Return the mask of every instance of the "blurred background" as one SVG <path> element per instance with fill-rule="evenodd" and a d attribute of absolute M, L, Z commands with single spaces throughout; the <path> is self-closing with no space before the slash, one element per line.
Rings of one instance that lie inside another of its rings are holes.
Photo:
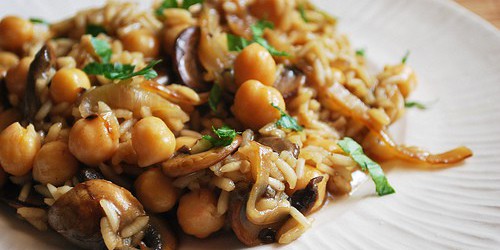
<path fill-rule="evenodd" d="M 500 29 L 500 0 L 455 0 L 464 6 L 482 17 L 490 22 L 495 26 Z"/>

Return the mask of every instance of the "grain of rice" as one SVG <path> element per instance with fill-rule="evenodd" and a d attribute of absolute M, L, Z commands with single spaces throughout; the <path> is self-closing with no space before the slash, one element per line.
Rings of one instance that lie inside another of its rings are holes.
<path fill-rule="evenodd" d="M 241 160 L 240 171 L 242 173 L 248 173 L 251 169 L 251 165 L 249 161 L 245 160 L 243 160 L 242 162 Z"/>
<path fill-rule="evenodd" d="M 334 174 L 335 176 L 335 170 L 323 163 L 318 163 L 316 166 L 316 168 L 322 172 L 333 176 Z"/>
<path fill-rule="evenodd" d="M 32 185 L 31 183 L 27 183 L 23 185 L 19 194 L 18 199 L 19 201 L 26 202 L 27 199 L 30 193 L 30 192 Z"/>
<path fill-rule="evenodd" d="M 17 209 L 17 214 L 18 214 L 36 228 L 41 231 L 45 231 L 48 229 L 47 220 L 47 214 L 45 210 L 41 208 L 25 207 L 21 207 Z"/>
<path fill-rule="evenodd" d="M 299 158 L 296 163 L 295 170 L 296 174 L 298 179 L 301 179 L 304 174 L 305 166 L 305 160 L 303 158 Z"/>
<path fill-rule="evenodd" d="M 254 140 L 254 132 L 252 130 L 248 129 L 242 133 L 242 140 L 241 147 L 245 147 L 245 146 L 249 145 L 250 142 Z"/>
<path fill-rule="evenodd" d="M 353 168 L 357 166 L 357 164 L 351 157 L 340 154 L 331 154 L 327 157 L 331 160 L 333 166 L 338 166 L 346 168 Z"/>
<path fill-rule="evenodd" d="M 117 118 L 122 118 L 128 120 L 129 120 L 133 118 L 133 112 L 129 111 L 130 110 L 120 109 L 116 109 L 115 108 L 114 113 Z"/>
<path fill-rule="evenodd" d="M 222 162 L 219 162 L 209 167 L 210 170 L 217 176 L 222 176 L 223 174 L 220 169 L 221 169 L 222 165 Z"/>
<path fill-rule="evenodd" d="M 56 62 L 58 69 L 67 68 L 76 68 L 76 62 L 74 58 L 69 56 L 65 56 L 67 57 L 60 57 L 56 59 Z"/>
<path fill-rule="evenodd" d="M 236 162 L 231 162 L 224 165 L 220 168 L 220 172 L 224 173 L 229 172 L 236 171 L 240 169 L 242 164 L 242 162 L 240 161 L 234 161 Z"/>
<path fill-rule="evenodd" d="M 100 199 L 99 203 L 105 214 L 110 226 L 112 230 L 115 234 L 118 230 L 120 223 L 120 216 L 116 207 L 113 203 L 105 199 Z"/>
<path fill-rule="evenodd" d="M 268 181 L 269 185 L 274 189 L 278 191 L 282 191 L 285 190 L 285 185 L 280 181 L 274 178 L 270 177 L 269 176 Z"/>
<path fill-rule="evenodd" d="M 181 189 L 185 188 L 192 182 L 196 180 L 202 176 L 206 174 L 206 170 L 202 170 L 180 177 L 173 181 L 173 186 L 174 186 Z"/>
<path fill-rule="evenodd" d="M 116 248 L 120 240 L 116 233 L 112 230 L 111 226 L 108 219 L 106 217 L 102 217 L 100 221 L 100 225 L 101 233 L 103 240 L 108 250 L 111 250 Z"/>
<path fill-rule="evenodd" d="M 236 186 L 235 187 L 235 183 L 232 180 L 227 178 L 221 177 L 215 176 L 217 177 L 212 178 L 212 184 L 216 186 L 225 191 L 229 192 L 234 190 Z"/>
<path fill-rule="evenodd" d="M 312 221 L 310 220 L 306 217 L 299 211 L 294 207 L 292 206 L 290 209 L 290 214 L 302 227 L 307 228 L 308 228 L 312 225 Z"/>
<path fill-rule="evenodd" d="M 295 188 L 297 181 L 297 177 L 293 168 L 287 163 L 282 159 L 280 157 L 278 160 L 274 162 L 283 175 L 284 175 L 285 179 L 289 185 L 290 188 L 293 189 Z"/>
<path fill-rule="evenodd" d="M 50 127 L 46 136 L 44 140 L 44 143 L 46 143 L 57 140 L 57 139 L 62 128 L 62 123 L 55 123 Z"/>
<path fill-rule="evenodd" d="M 35 116 L 35 120 L 38 121 L 42 121 L 49 113 L 52 107 L 52 103 L 51 101 L 47 101 L 42 105 L 38 111 Z"/>
<path fill-rule="evenodd" d="M 124 227 L 121 231 L 120 235 L 125 238 L 128 237 L 130 237 L 142 230 L 146 227 L 149 221 L 149 217 L 147 216 L 139 216 L 130 224 Z"/>
<path fill-rule="evenodd" d="M 219 216 L 223 215 L 227 212 L 229 205 L 229 192 L 222 190 L 218 199 L 217 206 L 217 213 Z"/>

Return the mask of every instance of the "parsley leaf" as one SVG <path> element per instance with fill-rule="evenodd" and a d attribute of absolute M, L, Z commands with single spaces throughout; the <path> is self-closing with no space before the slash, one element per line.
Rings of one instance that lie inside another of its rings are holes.
<path fill-rule="evenodd" d="M 363 57 L 365 56 L 366 52 L 366 50 L 364 49 L 359 49 L 355 51 L 356 55 Z"/>
<path fill-rule="evenodd" d="M 109 63 L 109 62 L 111 58 L 112 52 L 110 44 L 106 41 L 98 39 L 94 37 L 91 38 L 91 43 L 93 47 L 96 54 L 100 57 L 102 62 L 105 63 Z"/>
<path fill-rule="evenodd" d="M 203 0 L 184 0 L 182 6 L 182 8 L 187 9 L 193 5 L 198 4 L 202 4 L 203 2 Z"/>
<path fill-rule="evenodd" d="M 419 102 L 413 101 L 408 101 L 406 102 L 405 103 L 405 107 L 408 108 L 416 108 L 421 110 L 425 110 L 429 107 L 428 106 Z"/>
<path fill-rule="evenodd" d="M 104 27 L 99 25 L 93 24 L 88 24 L 86 27 L 86 32 L 84 33 L 92 35 L 94 37 L 98 36 L 100 33 L 107 34 L 107 33 Z"/>
<path fill-rule="evenodd" d="M 40 24 L 50 25 L 50 23 L 45 20 L 40 18 L 36 18 L 32 17 L 33 18 L 29 18 L 29 20 L 31 23 Z"/>
<path fill-rule="evenodd" d="M 217 107 L 221 100 L 222 93 L 222 89 L 220 85 L 218 84 L 213 84 L 213 85 L 210 92 L 209 99 L 209 105 L 212 110 L 212 111 L 217 112 Z"/>
<path fill-rule="evenodd" d="M 259 44 L 265 48 L 269 51 L 271 55 L 276 56 L 289 56 L 289 54 L 285 52 L 279 51 L 270 45 L 263 37 L 264 31 L 266 28 L 273 29 L 274 25 L 270 22 L 261 20 L 254 24 L 250 27 L 254 38 L 250 41 L 242 37 L 230 34 L 227 34 L 227 39 L 228 47 L 230 51 L 240 51 L 249 45 L 255 42 Z"/>
<path fill-rule="evenodd" d="M 390 194 L 395 193 L 395 191 L 391 186 L 388 181 L 380 165 L 375 162 L 365 155 L 361 146 L 355 141 L 348 137 L 346 137 L 338 142 L 338 146 L 346 153 L 349 154 L 354 161 L 360 166 L 363 171 L 368 171 L 371 177 L 375 184 L 378 195 L 382 196 Z"/>
<path fill-rule="evenodd" d="M 233 129 L 228 126 L 225 125 L 218 129 L 216 129 L 212 127 L 213 132 L 215 133 L 216 137 L 214 137 L 209 135 L 205 135 L 201 138 L 208 141 L 215 147 L 222 147 L 227 146 L 231 144 L 238 133 Z"/>
<path fill-rule="evenodd" d="M 99 63 L 93 62 L 86 65 L 83 71 L 90 75 L 102 75 L 111 80 L 123 80 L 131 78 L 137 76 L 142 75 L 149 80 L 154 78 L 158 76 L 157 72 L 152 68 L 156 65 L 162 61 L 160 60 L 150 62 L 145 68 L 144 68 L 134 73 L 135 66 L 130 64 L 110 63 Z"/>
<path fill-rule="evenodd" d="M 302 4 L 299 5 L 299 10 L 301 17 L 302 18 L 304 22 L 308 23 L 309 21 L 306 15 L 304 5 Z"/>
<path fill-rule="evenodd" d="M 406 64 L 407 61 L 409 57 L 410 53 L 410 51 L 408 50 L 402 59 L 402 64 Z"/>
<path fill-rule="evenodd" d="M 280 111 L 281 115 L 280 119 L 276 122 L 276 125 L 282 128 L 289 129 L 297 131 L 302 131 L 303 129 L 303 127 L 298 124 L 297 120 L 290 116 L 286 113 L 280 108 L 272 103 L 271 102 L 271 106 Z"/>

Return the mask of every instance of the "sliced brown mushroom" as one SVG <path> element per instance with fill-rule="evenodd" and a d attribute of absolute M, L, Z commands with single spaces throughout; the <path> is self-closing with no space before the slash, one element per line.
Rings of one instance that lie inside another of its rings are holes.
<path fill-rule="evenodd" d="M 177 240 L 174 234 L 166 222 L 154 216 L 150 216 L 149 224 L 145 232 L 143 241 L 149 249 L 154 250 L 172 250 L 176 249 L 177 245 Z"/>
<path fill-rule="evenodd" d="M 257 140 L 260 144 L 270 147 L 274 152 L 280 153 L 283 151 L 288 151 L 297 159 L 300 153 L 300 146 L 294 143 L 285 138 L 275 137 L 263 137 Z"/>
<path fill-rule="evenodd" d="M 0 200 L 5 203 L 9 206 L 14 208 L 27 207 L 46 207 L 47 205 L 43 202 L 44 197 L 36 192 L 30 192 L 25 201 L 19 201 L 18 196 L 21 191 L 21 187 L 10 182 L 6 182 L 0 191 Z"/>
<path fill-rule="evenodd" d="M 108 181 L 102 180 L 90 180 L 79 184 L 59 198 L 50 208 L 48 214 L 48 221 L 50 226 L 56 231 L 78 246 L 87 249 L 101 249 L 104 245 L 100 225 L 101 218 L 105 217 L 106 215 L 100 203 L 104 199 L 111 203 L 118 216 L 119 221 L 118 228 L 118 232 L 125 227 L 129 225 L 137 218 L 145 215 L 144 209 L 137 199 L 128 191 Z"/>
<path fill-rule="evenodd" d="M 300 86 L 305 84 L 306 80 L 306 76 L 302 72 L 296 68 L 292 68 L 286 67 L 288 68 L 284 68 L 280 75 L 274 84 L 274 87 L 280 91 L 284 98 L 288 98 L 296 95 L 298 92 Z"/>
<path fill-rule="evenodd" d="M 310 180 L 308 184 L 304 189 L 296 191 L 291 197 L 291 205 L 304 214 L 308 214 L 313 207 L 319 197 L 318 184 L 323 180 L 324 176 L 319 176 Z"/>
<path fill-rule="evenodd" d="M 36 92 L 36 82 L 41 79 L 48 81 L 48 73 L 55 64 L 55 56 L 53 51 L 50 46 L 44 45 L 36 55 L 33 61 L 30 65 L 27 78 L 26 88 L 23 100 L 23 104 L 22 109 L 24 117 L 24 121 L 28 123 L 34 123 L 34 118 L 40 107 L 40 101 L 38 96 Z"/>
<path fill-rule="evenodd" d="M 174 50 L 174 68 L 181 82 L 185 85 L 199 92 L 208 91 L 210 87 L 203 79 L 203 68 L 198 58 L 198 49 L 197 49 L 200 39 L 200 28 L 194 26 L 185 29 L 178 37 L 176 40 Z"/>
<path fill-rule="evenodd" d="M 177 177 L 189 174 L 200 170 L 205 169 L 221 161 L 234 152 L 240 145 L 242 141 L 241 136 L 237 136 L 229 146 L 223 147 L 219 147 L 203 152 L 191 155 L 185 154 L 180 154 L 173 158 L 163 163 L 162 166 L 163 173 L 171 177 Z"/>

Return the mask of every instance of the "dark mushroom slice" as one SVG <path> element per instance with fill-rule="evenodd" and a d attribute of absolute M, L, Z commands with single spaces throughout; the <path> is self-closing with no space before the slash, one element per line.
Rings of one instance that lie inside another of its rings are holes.
<path fill-rule="evenodd" d="M 164 174 L 170 177 L 177 177 L 189 174 L 200 170 L 205 169 L 221 161 L 238 149 L 242 141 L 241 136 L 237 136 L 229 146 L 223 147 L 219 147 L 203 152 L 196 154 L 191 155 L 185 154 L 180 154 L 162 164 L 162 169 Z"/>
<path fill-rule="evenodd" d="M 283 70 L 278 78 L 274 83 L 274 87 L 279 90 L 282 95 L 285 99 L 291 97 L 295 96 L 298 92 L 300 86 L 305 84 L 306 80 L 306 76 L 301 71 L 296 68 L 287 67 L 283 69 Z"/>
<path fill-rule="evenodd" d="M 48 81 L 48 73 L 50 69 L 54 67 L 55 63 L 55 56 L 53 51 L 51 47 L 45 44 L 36 55 L 33 61 L 30 65 L 27 77 L 26 89 L 24 95 L 22 108 L 23 114 L 23 120 L 28 123 L 34 123 L 34 118 L 39 109 L 41 104 L 36 92 L 36 81 L 42 79 Z"/>
<path fill-rule="evenodd" d="M 149 249 L 156 250 L 171 250 L 176 249 L 177 244 L 177 240 L 174 234 L 166 222 L 154 216 L 150 216 L 150 220 L 148 225 L 146 229 L 143 241 Z"/>
<path fill-rule="evenodd" d="M 104 241 L 101 234 L 100 221 L 106 215 L 101 205 L 101 200 L 106 200 L 114 206 L 114 210 L 118 213 L 119 222 L 118 232 L 133 222 L 139 217 L 144 216 L 145 212 L 142 206 L 136 198 L 128 191 L 108 181 L 102 180 L 90 180 L 79 184 L 59 198 L 50 208 L 48 212 L 48 221 L 50 226 L 56 231 L 78 246 L 87 249 L 102 249 L 104 246 Z"/>
<path fill-rule="evenodd" d="M 38 193 L 31 190 L 25 201 L 19 201 L 18 197 L 21 191 L 22 187 L 14 184 L 10 182 L 7 182 L 0 191 L 0 200 L 7 204 L 9 206 L 14 208 L 27 207 L 44 207 L 48 206 L 44 202 L 44 197 Z"/>
<path fill-rule="evenodd" d="M 158 74 L 158 76 L 152 80 L 161 85 L 167 85 L 167 84 L 172 82 L 173 81 L 172 76 L 172 67 L 171 62 L 172 60 L 168 57 L 164 59 L 166 60 L 161 61 L 155 68 L 155 70 Z"/>
<path fill-rule="evenodd" d="M 261 144 L 269 147 L 275 152 L 280 153 L 283 151 L 288 151 L 297 159 L 300 153 L 300 146 L 294 143 L 285 138 L 275 137 L 263 137 L 256 140 Z"/>
<path fill-rule="evenodd" d="M 308 214 L 316 202 L 319 197 L 318 184 L 323 180 L 323 176 L 319 176 L 310 180 L 308 184 L 304 189 L 296 191 L 291 197 L 291 205 L 304 214 Z"/>
<path fill-rule="evenodd" d="M 83 182 L 91 180 L 102 179 L 104 179 L 104 177 L 100 172 L 95 169 L 91 168 L 84 168 L 79 171 L 76 176 L 79 182 Z"/>
<path fill-rule="evenodd" d="M 203 78 L 203 73 L 204 71 L 198 57 L 198 46 L 200 39 L 200 28 L 195 26 L 187 28 L 177 37 L 174 48 L 174 68 L 180 81 L 185 85 L 199 92 L 207 91 L 210 89 L 210 85 L 205 82 Z"/>
<path fill-rule="evenodd" d="M 0 108 L 4 108 L 2 109 L 5 110 L 11 106 L 9 101 L 8 98 L 8 92 L 6 87 L 5 78 L 2 77 L 1 81 L 0 79 Z"/>

